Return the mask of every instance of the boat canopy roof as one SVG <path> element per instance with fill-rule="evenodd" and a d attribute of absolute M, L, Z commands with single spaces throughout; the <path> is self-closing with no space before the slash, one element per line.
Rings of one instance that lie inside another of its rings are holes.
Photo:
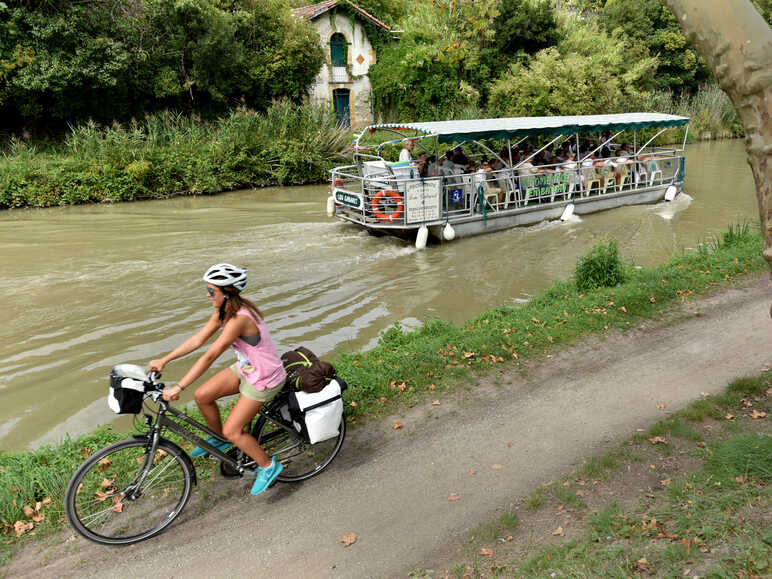
<path fill-rule="evenodd" d="M 363 131 L 372 134 L 379 129 L 388 129 L 396 131 L 414 130 L 426 137 L 437 137 L 440 142 L 457 142 L 463 140 L 476 140 L 484 138 L 502 139 L 518 136 L 571 134 L 578 132 L 595 132 L 629 130 L 657 127 L 670 127 L 681 126 L 689 122 L 689 117 L 657 113 L 624 113 L 622 114 L 534 117 L 521 117 L 405 123 L 388 123 L 371 125 Z"/>

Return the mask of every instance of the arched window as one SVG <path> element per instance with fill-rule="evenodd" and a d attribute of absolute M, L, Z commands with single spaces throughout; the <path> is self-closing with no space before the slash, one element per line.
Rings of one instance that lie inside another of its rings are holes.
<path fill-rule="evenodd" d="M 330 39 L 330 48 L 331 62 L 333 67 L 345 67 L 347 63 L 347 42 L 345 36 L 340 33 L 334 33 Z"/>

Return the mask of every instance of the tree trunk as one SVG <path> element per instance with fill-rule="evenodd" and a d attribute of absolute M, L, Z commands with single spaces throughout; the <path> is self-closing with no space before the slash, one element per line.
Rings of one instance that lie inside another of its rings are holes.
<path fill-rule="evenodd" d="M 704 58 L 715 76 L 721 88 L 727 93 L 739 115 L 745 130 L 746 151 L 755 182 L 764 243 L 764 256 L 772 271 L 772 163 L 769 158 L 772 153 L 772 124 L 770 120 L 772 109 L 772 31 L 749 0 L 664 0 L 679 22 L 685 36 Z"/>

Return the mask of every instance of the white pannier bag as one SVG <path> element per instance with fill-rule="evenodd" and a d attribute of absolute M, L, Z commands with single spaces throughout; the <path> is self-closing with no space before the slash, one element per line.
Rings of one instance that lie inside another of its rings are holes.
<path fill-rule="evenodd" d="M 342 380 L 335 378 L 320 391 L 315 393 L 308 393 L 300 391 L 291 392 L 289 398 L 289 410 L 295 428 L 313 444 L 338 436 L 339 428 L 343 415 L 343 403 L 341 395 L 346 386 Z"/>

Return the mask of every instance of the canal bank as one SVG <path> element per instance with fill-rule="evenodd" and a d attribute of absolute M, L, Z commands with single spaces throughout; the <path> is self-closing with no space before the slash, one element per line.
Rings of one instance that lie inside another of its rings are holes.
<path fill-rule="evenodd" d="M 13 211 L 0 214 L 0 266 L 6 275 L 0 281 L 8 316 L 0 331 L 0 449 L 18 451 L 60 441 L 68 434 L 77 435 L 115 419 L 104 402 L 108 370 L 119 361 L 143 364 L 170 350 L 199 327 L 207 315 L 207 303 L 199 280 L 207 266 L 225 260 L 249 267 L 252 282 L 246 293 L 261 306 L 280 350 L 303 344 L 328 358 L 374 346 L 380 334 L 398 321 L 406 329 L 435 318 L 461 324 L 498 305 L 513 306 L 528 300 L 555 281 L 571 277 L 577 259 L 596 243 L 611 237 L 617 239 L 623 260 L 648 267 L 664 262 L 675 252 L 692 249 L 734 223 L 757 220 L 755 192 L 742 141 L 716 141 L 687 146 L 687 195 L 673 203 L 616 209 L 566 223 L 545 223 L 436 246 L 422 252 L 391 238 L 377 238 L 324 217 L 327 187 L 266 188 L 212 196 L 145 202 Z M 168 366 L 165 378 L 174 381 L 187 371 L 186 360 Z M 216 370 L 230 363 L 225 355 Z"/>

